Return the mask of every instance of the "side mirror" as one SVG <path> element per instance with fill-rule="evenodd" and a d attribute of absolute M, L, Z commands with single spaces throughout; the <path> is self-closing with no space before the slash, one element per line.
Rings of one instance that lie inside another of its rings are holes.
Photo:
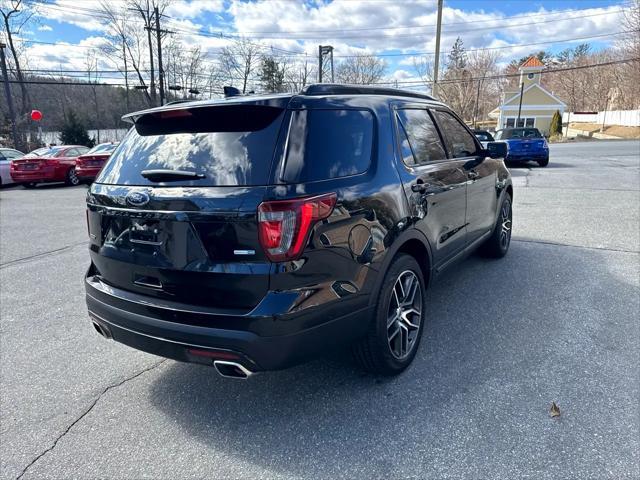
<path fill-rule="evenodd" d="M 508 147 L 506 142 L 488 142 L 486 149 L 487 155 L 491 158 L 505 158 L 507 155 L 507 149 Z"/>

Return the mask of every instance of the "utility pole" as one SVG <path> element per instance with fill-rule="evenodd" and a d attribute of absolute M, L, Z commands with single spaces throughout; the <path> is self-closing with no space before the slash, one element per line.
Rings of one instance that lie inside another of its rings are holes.
<path fill-rule="evenodd" d="M 5 87 L 5 91 L 9 113 L 11 121 L 12 135 L 13 136 L 14 148 L 19 148 L 18 136 L 17 132 L 16 123 L 15 111 L 13 105 L 10 88 L 6 65 L 5 52 L 6 44 L 0 42 L 0 61 L 3 78 Z"/>
<path fill-rule="evenodd" d="M 484 74 L 482 79 L 478 81 L 478 84 L 477 93 L 475 105 L 473 119 L 473 123 L 475 129 L 477 126 L 477 118 L 479 103 L 479 99 L 481 87 L 482 84 L 484 79 Z"/>
<path fill-rule="evenodd" d="M 432 94 L 436 99 L 438 96 L 438 79 L 439 69 L 440 47 L 440 43 L 442 20 L 443 0 L 438 0 L 437 26 L 436 39 L 435 51 L 434 72 L 434 79 L 432 89 Z"/>
<path fill-rule="evenodd" d="M 160 105 L 164 105 L 164 75 L 162 57 L 161 37 L 160 20 L 159 8 L 155 5 L 154 9 L 156 28 L 155 27 L 157 39 L 158 61 L 159 82 L 160 98 Z"/>
<path fill-rule="evenodd" d="M 155 76 L 154 58 L 153 53 L 153 48 L 151 36 L 151 30 L 153 29 L 151 25 L 151 13 L 147 2 L 147 8 L 146 13 L 141 7 L 133 8 L 129 8 L 128 10 L 136 11 L 141 15 L 144 21 L 145 25 L 144 29 L 147 31 L 147 37 L 149 50 L 150 72 L 150 94 L 151 102 L 155 107 L 156 103 Z"/>
<path fill-rule="evenodd" d="M 334 83 L 334 74 L 333 51 L 333 47 L 328 45 L 324 46 L 319 44 L 318 57 L 318 82 L 322 83 L 323 79 L 324 59 L 326 55 L 330 56 L 331 80 Z"/>
<path fill-rule="evenodd" d="M 521 82 L 520 89 L 519 103 L 517 120 L 516 121 L 514 127 L 517 128 L 521 117 L 521 112 L 523 99 L 524 83 L 525 82 Z"/>

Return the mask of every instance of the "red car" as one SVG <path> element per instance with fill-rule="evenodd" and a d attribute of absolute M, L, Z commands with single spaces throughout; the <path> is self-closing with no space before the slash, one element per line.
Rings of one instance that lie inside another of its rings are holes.
<path fill-rule="evenodd" d="M 119 143 L 103 143 L 98 145 L 97 145 L 91 150 L 77 158 L 76 163 L 76 174 L 81 181 L 93 181 L 109 157 L 116 148 Z"/>
<path fill-rule="evenodd" d="M 20 183 L 27 188 L 34 188 L 38 183 L 53 182 L 64 182 L 69 185 L 78 185 L 80 181 L 75 171 L 75 165 L 77 157 L 87 152 L 89 148 L 77 145 L 66 145 L 42 148 L 34 151 L 17 160 L 12 160 L 10 168 L 10 174 L 12 178 L 16 183 Z"/>

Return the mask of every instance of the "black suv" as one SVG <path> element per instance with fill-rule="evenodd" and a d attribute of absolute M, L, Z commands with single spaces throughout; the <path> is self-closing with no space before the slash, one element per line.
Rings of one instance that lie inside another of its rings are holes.
<path fill-rule="evenodd" d="M 405 369 L 415 356 L 426 319 L 426 285 L 442 270 L 477 247 L 494 257 L 504 256 L 510 244 L 512 183 L 501 157 L 506 153 L 504 143 L 489 143 L 485 151 L 467 126 L 446 106 L 425 95 L 390 89 L 321 84 L 308 86 L 298 94 L 234 97 L 169 105 L 124 116 L 133 126 L 88 191 L 87 216 L 91 261 L 85 284 L 89 315 L 98 333 L 138 349 L 178 360 L 214 365 L 223 376 L 246 378 L 253 372 L 285 368 L 340 345 L 351 345 L 358 360 L 370 371 L 392 375 Z"/>

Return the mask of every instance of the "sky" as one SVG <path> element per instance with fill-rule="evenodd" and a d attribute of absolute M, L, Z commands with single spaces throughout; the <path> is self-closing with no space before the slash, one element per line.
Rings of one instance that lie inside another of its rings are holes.
<path fill-rule="evenodd" d="M 432 59 L 435 48 L 436 0 L 252 0 L 173 0 L 163 16 L 163 27 L 173 30 L 172 36 L 187 47 L 198 45 L 213 58 L 233 37 L 241 36 L 266 45 L 265 50 L 299 60 L 306 57 L 315 62 L 319 44 L 333 46 L 336 61 L 345 56 L 361 53 L 380 55 L 387 62 L 387 78 L 401 82 L 416 78 L 414 62 L 416 52 Z M 621 0 L 444 0 L 441 52 L 446 54 L 457 37 L 461 37 L 467 50 L 486 49 L 497 51 L 503 64 L 542 49 L 554 52 L 586 42 L 596 49 L 607 47 L 619 38 L 621 12 L 628 4 Z M 84 69 L 86 56 L 100 41 L 104 28 L 98 15 L 100 0 L 24 0 L 27 8 L 37 8 L 37 20 L 21 33 L 27 45 L 26 57 L 29 69 Z M 113 65 L 103 58 L 100 68 L 113 69 Z M 114 5 L 124 0 L 109 0 L 109 4 Z"/>

